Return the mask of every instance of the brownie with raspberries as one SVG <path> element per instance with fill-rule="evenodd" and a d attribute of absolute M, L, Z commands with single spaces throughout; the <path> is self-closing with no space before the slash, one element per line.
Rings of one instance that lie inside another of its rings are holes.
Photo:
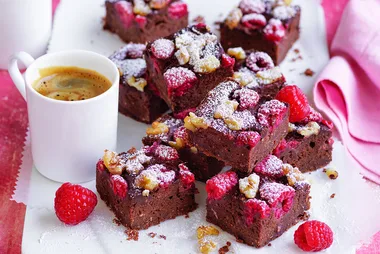
<path fill-rule="evenodd" d="M 120 38 L 126 42 L 145 43 L 171 34 L 188 25 L 188 10 L 187 6 L 184 2 L 176 0 L 106 0 L 105 4 L 106 12 L 104 28 L 112 32 L 117 34 Z"/>
<path fill-rule="evenodd" d="M 174 113 L 176 113 L 195 108 L 211 89 L 227 78 L 233 75 L 234 58 L 227 55 L 224 51 L 215 34 L 211 33 L 209 27 L 202 23 L 185 28 L 165 38 L 162 38 L 149 43 L 145 52 L 147 63 L 149 73 L 154 80 L 161 95 Z"/>
<path fill-rule="evenodd" d="M 203 153 L 199 152 L 197 148 L 189 144 L 188 136 L 183 119 L 176 118 L 171 114 L 166 114 L 152 123 L 151 127 L 147 128 L 146 133 L 147 135 L 142 140 L 144 145 L 152 145 L 157 142 L 162 144 L 169 145 L 177 150 L 181 160 L 185 162 L 190 171 L 195 175 L 195 179 L 200 181 L 205 182 L 213 176 L 219 173 L 224 168 L 224 163 L 212 157 L 207 156 Z"/>
<path fill-rule="evenodd" d="M 239 177 L 239 174 L 234 171 L 229 171 L 215 176 L 206 182 L 207 200 L 206 206 L 207 210 L 206 219 L 249 245 L 259 248 L 264 246 L 276 238 L 280 236 L 291 227 L 301 220 L 307 218 L 306 212 L 310 207 L 310 185 L 304 180 L 304 176 L 298 169 L 293 167 L 289 164 L 285 164 L 274 155 L 269 155 L 255 167 L 252 173 L 246 176 Z"/>
<path fill-rule="evenodd" d="M 121 77 L 120 76 L 119 95 L 119 112 L 136 120 L 146 123 L 150 123 L 160 116 L 168 110 L 166 103 L 160 97 L 153 80 L 147 75 L 146 66 L 146 62 L 143 57 L 143 53 L 145 49 L 145 44 L 138 44 L 130 43 L 125 46 L 110 56 L 110 59 L 118 66 Z"/>
<path fill-rule="evenodd" d="M 289 112 L 287 104 L 274 99 L 267 99 L 263 97 L 253 88 L 243 86 L 234 80 L 230 80 L 222 83 L 209 92 L 207 96 L 197 108 L 194 113 L 191 112 L 185 119 L 185 126 L 188 130 L 190 143 L 200 151 L 209 156 L 212 156 L 222 161 L 227 165 L 236 168 L 245 173 L 251 173 L 256 164 L 265 158 L 279 143 L 287 134 Z"/>
<path fill-rule="evenodd" d="M 185 164 L 180 161 L 179 156 L 175 148 L 158 144 L 150 146 L 146 146 L 139 150 L 133 148 L 126 152 L 118 154 L 114 152 L 106 150 L 102 159 L 97 163 L 96 176 L 96 188 L 101 198 L 114 213 L 117 219 L 125 226 L 132 229 L 144 229 L 169 219 L 172 219 L 180 215 L 184 215 L 196 209 L 197 205 L 195 202 L 194 195 L 197 191 L 194 182 L 194 176 L 189 170 Z"/>
<path fill-rule="evenodd" d="M 327 165 L 332 159 L 332 146 L 334 141 L 332 137 L 332 132 L 333 124 L 329 121 L 325 120 L 320 113 L 310 106 L 304 93 L 296 85 L 289 85 L 280 90 L 276 97 L 279 100 L 287 103 L 290 107 L 290 112 L 288 132 L 287 136 L 283 139 L 273 152 L 273 154 L 277 156 L 285 162 L 297 167 L 303 172 L 313 171 Z"/>
<path fill-rule="evenodd" d="M 273 59 L 276 65 L 280 64 L 285 57 L 287 53 L 294 43 L 299 38 L 300 30 L 300 18 L 301 10 L 299 6 L 293 6 L 286 0 L 242 0 L 236 8 L 231 11 L 220 27 L 221 37 L 221 43 L 225 49 L 233 47 L 242 47 L 247 50 L 252 50 L 263 51 L 269 54 Z"/>

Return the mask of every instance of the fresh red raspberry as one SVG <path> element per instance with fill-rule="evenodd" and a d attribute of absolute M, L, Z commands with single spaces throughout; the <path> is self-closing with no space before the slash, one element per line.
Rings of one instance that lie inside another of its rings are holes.
<path fill-rule="evenodd" d="M 193 173 L 189 171 L 188 167 L 183 164 L 179 164 L 178 166 L 180 170 L 179 171 L 180 179 L 184 187 L 188 189 L 189 188 L 192 186 L 195 180 L 194 174 Z"/>
<path fill-rule="evenodd" d="M 278 178 L 284 175 L 284 173 L 282 167 L 283 163 L 280 159 L 273 155 L 268 155 L 265 159 L 258 163 L 254 169 L 255 172 L 261 175 L 273 178 Z"/>
<path fill-rule="evenodd" d="M 137 15 L 135 18 L 136 22 L 139 24 L 140 28 L 144 28 L 147 22 L 147 18 L 145 16 Z"/>
<path fill-rule="evenodd" d="M 206 24 L 202 22 L 199 23 L 194 26 L 199 30 L 201 30 L 208 29 Z"/>
<path fill-rule="evenodd" d="M 143 44 L 134 43 L 130 43 L 125 46 L 126 52 L 125 54 L 126 58 L 131 59 L 143 58 L 143 54 L 146 48 L 147 47 Z"/>
<path fill-rule="evenodd" d="M 248 226 L 252 225 L 255 220 L 255 218 L 259 217 L 260 218 L 265 218 L 269 216 L 271 210 L 267 203 L 264 201 L 253 198 L 254 199 L 249 199 L 245 202 L 244 213 Z"/>
<path fill-rule="evenodd" d="M 299 141 L 293 140 L 287 142 L 284 138 L 280 143 L 273 151 L 273 155 L 280 157 L 282 152 L 284 152 L 286 148 L 294 149 L 295 148 L 299 145 Z"/>
<path fill-rule="evenodd" d="M 105 170 L 105 166 L 104 163 L 102 159 L 101 159 L 97 162 L 96 167 L 96 168 L 99 172 L 103 172 Z"/>
<path fill-rule="evenodd" d="M 70 225 L 75 225 L 87 219 L 94 209 L 97 204 L 97 197 L 95 193 L 90 190 L 79 185 L 75 185 L 70 183 L 64 183 L 56 192 L 55 196 L 54 205 L 56 215 L 60 221 Z"/>
<path fill-rule="evenodd" d="M 206 182 L 206 191 L 208 195 L 208 199 L 220 199 L 238 183 L 238 178 L 237 174 L 233 171 L 227 171 L 229 172 L 222 173 L 217 175 L 210 179 Z"/>
<path fill-rule="evenodd" d="M 310 107 L 310 111 L 308 115 L 303 119 L 299 123 L 306 124 L 313 121 L 316 122 L 321 122 L 323 119 L 322 115 L 314 109 L 315 108 Z"/>
<path fill-rule="evenodd" d="M 265 17 L 261 14 L 260 14 L 253 13 L 243 16 L 241 21 L 243 25 L 244 26 L 250 29 L 259 29 L 263 27 L 267 24 L 267 21 Z"/>
<path fill-rule="evenodd" d="M 270 56 L 267 53 L 263 52 L 252 52 L 248 57 L 246 61 L 246 64 L 249 69 L 256 73 L 257 72 L 273 68 L 274 67 L 274 63 Z"/>
<path fill-rule="evenodd" d="M 196 108 L 191 108 L 187 109 L 178 113 L 173 113 L 174 117 L 178 119 L 183 119 L 187 116 L 188 116 L 190 112 L 195 112 Z"/>
<path fill-rule="evenodd" d="M 273 127 L 277 126 L 283 119 L 283 117 L 286 113 L 287 112 L 287 108 L 285 104 L 277 100 L 270 100 L 261 105 L 258 110 L 258 120 L 261 125 L 268 126 L 273 129 Z"/>
<path fill-rule="evenodd" d="M 174 161 L 179 159 L 179 156 L 177 150 L 171 147 L 162 145 L 158 145 L 154 152 L 158 159 L 162 161 Z"/>
<path fill-rule="evenodd" d="M 132 3 L 125 1 L 120 1 L 115 3 L 115 8 L 121 21 L 126 28 L 127 28 L 130 26 L 133 19 L 134 18 L 133 9 Z"/>
<path fill-rule="evenodd" d="M 287 86 L 280 90 L 276 97 L 277 100 L 288 103 L 290 107 L 290 112 L 289 121 L 293 123 L 298 122 L 299 122 L 309 115 L 310 111 L 310 109 L 306 95 L 304 94 L 300 88 L 294 85 L 289 85 L 291 86 Z"/>
<path fill-rule="evenodd" d="M 171 4 L 168 9 L 168 13 L 170 18 L 175 19 L 179 19 L 187 15 L 188 13 L 188 8 L 186 3 L 180 2 L 179 1 Z"/>
<path fill-rule="evenodd" d="M 292 187 L 284 185 L 279 183 L 273 182 L 267 182 L 262 185 L 259 190 L 261 198 L 263 199 L 268 203 L 270 207 L 274 209 L 275 217 L 278 218 L 282 217 L 286 213 L 292 208 L 293 200 L 295 195 L 295 191 Z"/>
<path fill-rule="evenodd" d="M 233 97 L 239 101 L 239 110 L 251 109 L 255 107 L 259 101 L 260 97 L 258 93 L 255 91 L 250 89 L 244 88 L 234 91 Z"/>
<path fill-rule="evenodd" d="M 333 129 L 334 127 L 334 126 L 333 122 L 332 122 L 324 119 L 320 122 L 325 125 L 330 129 Z"/>
<path fill-rule="evenodd" d="M 173 135 L 174 140 L 176 140 L 178 138 L 182 140 L 185 144 L 188 144 L 189 142 L 189 138 L 187 130 L 185 126 L 182 126 L 180 127 L 176 130 L 175 131 Z"/>
<path fill-rule="evenodd" d="M 263 13 L 265 10 L 265 5 L 264 1 L 260 0 L 242 0 L 239 5 L 239 7 L 242 11 L 244 14 L 257 13 Z"/>
<path fill-rule="evenodd" d="M 122 176 L 118 175 L 112 175 L 110 178 L 111 185 L 114 193 L 121 198 L 123 198 L 126 196 L 128 185 L 126 181 Z"/>
<path fill-rule="evenodd" d="M 196 83 L 198 79 L 197 78 L 195 74 L 195 73 L 188 69 L 183 67 L 175 67 L 166 71 L 163 76 L 166 82 L 168 91 L 168 95 L 171 96 L 172 94 L 176 96 L 181 96 Z"/>
<path fill-rule="evenodd" d="M 333 233 L 330 227 L 326 224 L 322 222 L 314 220 L 312 220 L 304 223 L 298 227 L 294 234 L 294 241 L 297 246 L 304 251 L 317 252 L 328 248 L 332 245 L 333 241 Z"/>
<path fill-rule="evenodd" d="M 278 42 L 282 40 L 285 36 L 285 28 L 280 20 L 272 18 L 268 23 L 268 24 L 264 29 L 263 31 L 266 38 L 266 39 L 271 41 Z"/>
<path fill-rule="evenodd" d="M 151 46 L 151 50 L 154 56 L 159 59 L 167 59 L 173 55 L 175 47 L 173 42 L 171 40 L 165 39 L 159 39 L 155 41 L 154 41 Z"/>
<path fill-rule="evenodd" d="M 254 131 L 244 131 L 240 133 L 239 134 L 237 138 L 237 145 L 244 146 L 242 145 L 247 145 L 252 148 L 256 146 L 256 144 L 260 141 L 261 137 L 259 133 Z"/>
<path fill-rule="evenodd" d="M 223 54 L 221 58 L 221 63 L 222 67 L 227 68 L 235 65 L 235 58 L 228 56 L 230 55 L 224 54 Z"/>

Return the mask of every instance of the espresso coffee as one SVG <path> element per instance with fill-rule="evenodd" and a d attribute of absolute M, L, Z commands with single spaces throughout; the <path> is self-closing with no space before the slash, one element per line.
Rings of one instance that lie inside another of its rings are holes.
<path fill-rule="evenodd" d="M 96 71 L 75 67 L 60 66 L 58 67 L 52 67 L 40 69 L 40 78 L 33 83 L 33 88 L 42 95 L 53 99 L 65 101 L 76 101 L 89 99 L 97 96 L 108 90 L 113 84 L 104 76 Z"/>

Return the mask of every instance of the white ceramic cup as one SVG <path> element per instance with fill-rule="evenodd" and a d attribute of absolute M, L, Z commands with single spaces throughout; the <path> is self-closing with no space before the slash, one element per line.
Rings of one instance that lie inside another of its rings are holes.
<path fill-rule="evenodd" d="M 119 72 L 114 63 L 104 56 L 92 52 L 79 50 L 73 50 L 47 54 L 35 60 L 28 54 L 21 51 L 11 57 L 8 70 L 16 86 L 27 102 L 33 160 L 36 168 L 44 176 L 58 182 L 71 182 L 76 183 L 89 181 L 95 178 L 95 166 L 105 149 L 116 150 L 117 136 L 118 106 Z M 32 84 L 40 77 L 39 69 L 54 66 L 73 66 L 93 70 L 105 76 L 112 82 L 112 86 L 104 93 L 93 98 L 81 101 L 64 101 L 56 100 L 43 96 L 33 89 Z M 23 76 L 17 67 L 20 62 L 28 68 Z"/>

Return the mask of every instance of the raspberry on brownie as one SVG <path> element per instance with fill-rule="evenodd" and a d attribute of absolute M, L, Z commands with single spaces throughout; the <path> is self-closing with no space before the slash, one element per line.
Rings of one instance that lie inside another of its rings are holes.
<path fill-rule="evenodd" d="M 332 132 L 333 124 L 327 120 L 323 119 L 322 115 L 309 105 L 306 97 L 301 90 L 301 89 L 294 85 L 290 85 L 283 88 L 276 97 L 279 100 L 288 103 L 290 108 L 290 112 L 288 132 L 287 136 L 283 139 L 273 152 L 273 154 L 277 156 L 286 163 L 288 163 L 298 168 L 303 172 L 313 171 L 326 165 L 332 161 L 332 146 L 334 141 L 332 137 Z"/>
<path fill-rule="evenodd" d="M 196 107 L 206 95 L 209 91 L 225 79 L 233 75 L 233 68 L 235 60 L 225 53 L 216 36 L 209 29 L 204 23 L 199 24 L 185 28 L 165 38 L 162 38 L 149 43 L 145 52 L 147 62 L 148 70 L 152 78 L 154 79 L 161 96 L 166 102 L 174 113 L 178 113 Z"/>
<path fill-rule="evenodd" d="M 225 20 L 221 25 L 220 29 L 221 33 L 221 43 L 225 49 L 232 47 L 242 47 L 246 50 L 252 50 L 263 51 L 269 54 L 277 65 L 284 59 L 288 51 L 299 37 L 300 29 L 299 27 L 301 11 L 299 6 L 294 6 L 290 5 L 291 1 L 279 0 L 242 0 L 236 8 L 231 11 Z"/>
<path fill-rule="evenodd" d="M 126 42 L 145 43 L 171 34 L 188 25 L 188 10 L 187 6 L 184 2 L 176 0 L 106 0 L 106 14 L 104 28 L 118 34 L 120 38 Z"/>
<path fill-rule="evenodd" d="M 212 156 L 241 171 L 247 173 L 251 173 L 256 164 L 265 158 L 279 143 L 287 135 L 289 113 L 287 105 L 277 100 L 261 97 L 260 93 L 255 90 L 255 87 L 243 86 L 232 79 L 222 83 L 209 92 L 207 96 L 197 108 L 194 113 L 190 113 L 185 119 L 185 126 L 188 130 L 190 143 L 200 151 L 209 156 Z"/>
<path fill-rule="evenodd" d="M 188 135 L 183 120 L 172 116 L 172 114 L 166 114 L 154 122 L 146 131 L 146 135 L 142 140 L 144 145 L 152 145 L 157 142 L 162 144 L 169 145 L 177 150 L 181 160 L 185 162 L 190 171 L 195 175 L 195 179 L 204 182 L 221 171 L 224 166 L 224 163 L 212 157 L 210 157 L 198 151 L 198 149 L 190 145 L 188 139 Z"/>
<path fill-rule="evenodd" d="M 129 43 L 109 57 L 118 67 L 121 75 L 120 79 L 119 94 L 119 112 L 127 116 L 129 116 L 141 122 L 150 123 L 160 116 L 169 109 L 166 104 L 160 97 L 154 84 L 147 74 L 146 69 L 146 63 L 143 57 L 143 53 L 145 49 L 145 44 L 139 44 Z"/>
<path fill-rule="evenodd" d="M 177 216 L 186 214 L 194 210 L 197 206 L 194 199 L 194 195 L 197 191 L 194 182 L 194 176 L 180 160 L 177 151 L 173 148 L 155 143 L 153 146 L 146 146 L 140 150 L 133 148 L 126 152 L 118 154 L 114 152 L 106 150 L 103 159 L 98 162 L 96 172 L 96 187 L 100 196 L 111 209 L 119 221 L 124 225 L 132 229 L 145 229 L 166 220 L 175 218 Z"/>
<path fill-rule="evenodd" d="M 206 219 L 249 245 L 256 247 L 260 247 L 264 246 L 269 242 L 280 236 L 287 230 L 303 218 L 304 214 L 310 207 L 309 197 L 310 189 L 310 185 L 305 181 L 301 172 L 297 169 L 288 164 L 285 164 L 275 156 L 269 155 L 254 168 L 253 172 L 246 177 L 239 177 L 237 173 L 233 171 L 229 171 L 215 176 L 206 182 L 207 200 L 206 206 L 207 210 Z"/>

